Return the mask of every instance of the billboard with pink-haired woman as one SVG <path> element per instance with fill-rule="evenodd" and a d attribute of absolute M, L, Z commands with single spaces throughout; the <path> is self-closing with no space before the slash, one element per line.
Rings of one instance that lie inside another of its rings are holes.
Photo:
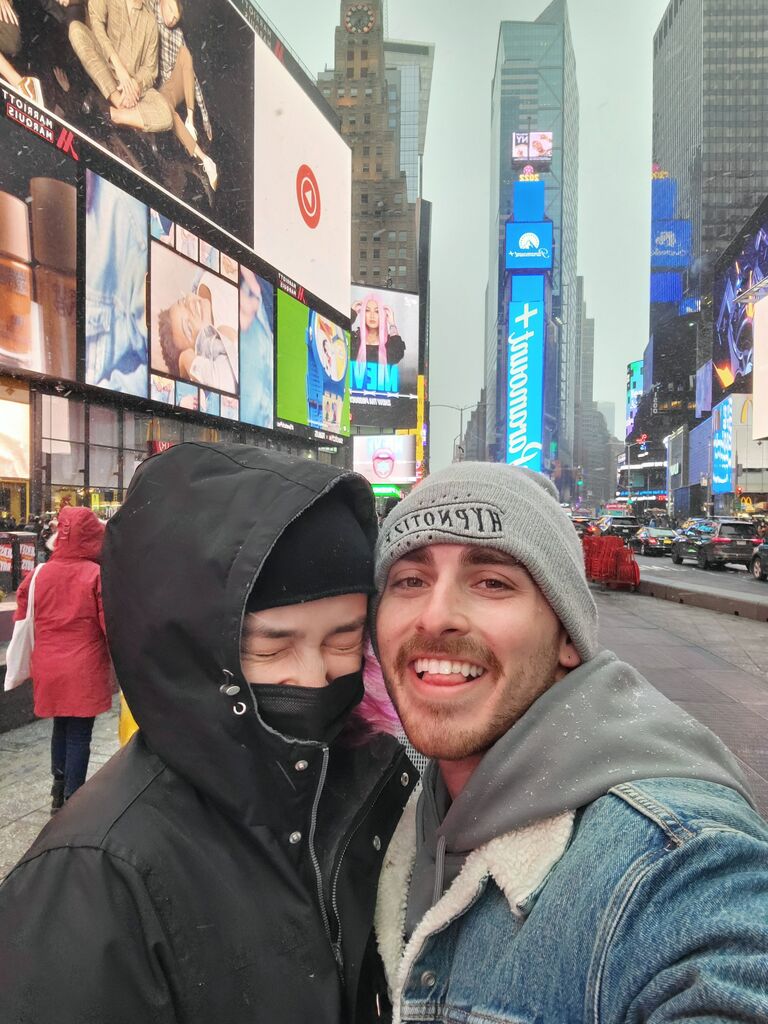
<path fill-rule="evenodd" d="M 411 293 L 360 286 L 352 286 L 352 324 L 350 362 L 350 391 L 353 423 L 360 425 L 399 429 L 416 427 L 417 380 L 419 364 L 419 296 Z"/>

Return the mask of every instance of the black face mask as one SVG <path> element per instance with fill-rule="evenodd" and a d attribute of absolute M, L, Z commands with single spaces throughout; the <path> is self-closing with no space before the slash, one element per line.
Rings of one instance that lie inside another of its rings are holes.
<path fill-rule="evenodd" d="M 269 727 L 287 737 L 300 740 L 309 740 L 331 744 L 342 730 L 352 709 L 362 701 L 364 693 L 362 671 L 341 677 L 324 686 L 308 687 L 289 685 L 251 684 L 260 717 Z"/>

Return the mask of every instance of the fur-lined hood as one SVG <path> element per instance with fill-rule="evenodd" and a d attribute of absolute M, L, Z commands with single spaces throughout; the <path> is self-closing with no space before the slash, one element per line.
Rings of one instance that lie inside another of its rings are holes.
<path fill-rule="evenodd" d="M 387 851 L 379 883 L 375 925 L 379 950 L 387 975 L 393 1006 L 393 1024 L 399 1024 L 401 992 L 413 964 L 428 937 L 465 912 L 480 895 L 489 879 L 493 880 L 503 892 L 515 917 L 524 918 L 530 912 L 534 897 L 568 847 L 573 831 L 575 813 L 567 812 L 501 836 L 472 852 L 467 858 L 460 873 L 442 897 L 425 915 L 406 944 L 404 934 L 409 884 L 416 854 L 416 809 L 420 792 L 418 787 L 412 795 Z"/>

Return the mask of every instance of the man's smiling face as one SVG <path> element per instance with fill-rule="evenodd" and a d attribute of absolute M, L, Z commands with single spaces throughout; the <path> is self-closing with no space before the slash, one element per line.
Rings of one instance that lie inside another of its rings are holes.
<path fill-rule="evenodd" d="M 554 612 L 526 569 L 509 555 L 488 547 L 436 543 L 407 554 L 392 565 L 377 612 L 376 631 L 382 665 L 388 688 L 412 745 L 427 756 L 448 761 L 459 761 L 481 755 L 555 682 L 581 661 Z"/>

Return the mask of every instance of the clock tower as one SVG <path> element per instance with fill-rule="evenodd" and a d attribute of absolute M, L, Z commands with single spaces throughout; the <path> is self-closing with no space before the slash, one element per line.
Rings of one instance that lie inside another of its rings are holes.
<path fill-rule="evenodd" d="M 352 150 L 352 274 L 354 282 L 380 288 L 418 291 L 416 211 L 414 202 L 409 204 L 406 174 L 400 167 L 400 71 L 386 67 L 383 0 L 341 0 L 339 23 L 335 31 L 335 68 L 318 75 L 318 84 L 325 97 L 340 117 L 342 134 Z"/>

